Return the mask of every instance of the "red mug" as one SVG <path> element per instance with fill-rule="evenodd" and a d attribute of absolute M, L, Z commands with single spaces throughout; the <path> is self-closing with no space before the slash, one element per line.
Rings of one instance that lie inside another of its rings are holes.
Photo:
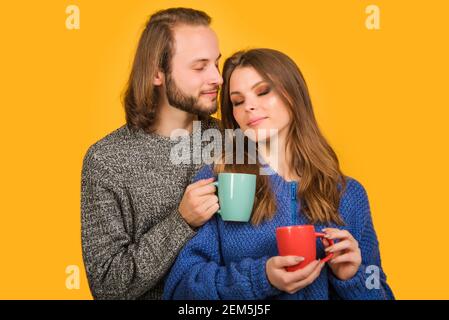
<path fill-rule="evenodd" d="M 315 227 L 312 225 L 297 225 L 293 226 L 280 227 L 276 229 L 276 235 L 278 250 L 280 256 L 299 256 L 305 258 L 302 262 L 295 266 L 287 267 L 287 271 L 295 271 L 303 268 L 316 259 L 316 237 L 323 238 L 326 234 L 315 232 Z M 326 257 L 321 260 L 324 263 L 329 261 L 333 257 L 333 253 L 329 253 Z M 333 240 L 327 239 L 331 246 L 334 244 Z"/>

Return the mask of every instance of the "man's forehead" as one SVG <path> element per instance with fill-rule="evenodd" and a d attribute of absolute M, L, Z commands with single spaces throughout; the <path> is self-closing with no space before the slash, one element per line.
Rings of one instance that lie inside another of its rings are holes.
<path fill-rule="evenodd" d="M 174 40 L 175 56 L 178 56 L 193 62 L 196 61 L 206 61 L 218 59 L 221 55 L 219 51 L 217 38 L 213 30 L 206 26 L 179 26 L 174 29 Z"/>

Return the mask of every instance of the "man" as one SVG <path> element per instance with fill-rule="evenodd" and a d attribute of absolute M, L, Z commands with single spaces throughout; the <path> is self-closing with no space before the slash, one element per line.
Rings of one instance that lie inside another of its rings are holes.
<path fill-rule="evenodd" d="M 157 12 L 151 16 L 140 38 L 124 100 L 127 124 L 111 133 L 90 147 L 83 161 L 81 200 L 83 258 L 92 295 L 96 299 L 159 299 L 162 294 L 164 277 L 184 244 L 195 234 L 195 230 L 206 222 L 219 209 L 212 178 L 189 184 L 193 175 L 203 164 L 198 163 L 174 165 L 170 158 L 170 151 L 176 142 L 169 138 L 175 129 L 184 129 L 192 137 L 195 133 L 194 121 L 201 120 L 201 130 L 218 127 L 218 122 L 209 116 L 217 110 L 217 92 L 223 81 L 218 69 L 219 51 L 217 37 L 210 27 L 210 17 L 203 12 L 191 9 L 175 8 Z"/>

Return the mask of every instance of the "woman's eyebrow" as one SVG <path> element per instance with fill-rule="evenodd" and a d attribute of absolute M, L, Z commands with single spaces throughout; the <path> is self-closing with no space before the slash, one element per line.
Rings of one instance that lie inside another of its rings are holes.
<path fill-rule="evenodd" d="M 251 87 L 251 89 L 253 89 L 259 85 L 260 84 L 266 82 L 265 80 L 262 80 L 258 82 Z M 236 94 L 240 94 L 240 92 L 238 91 L 234 91 L 229 94 L 231 95 Z"/>

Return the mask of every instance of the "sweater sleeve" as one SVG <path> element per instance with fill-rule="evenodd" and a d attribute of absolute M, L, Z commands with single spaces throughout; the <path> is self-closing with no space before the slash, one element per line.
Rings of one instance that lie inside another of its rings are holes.
<path fill-rule="evenodd" d="M 217 217 L 215 216 L 201 228 L 193 239 L 187 243 L 181 252 L 172 268 L 170 273 L 166 280 L 163 299 L 185 299 L 214 300 L 249 299 L 253 300 L 264 299 L 280 292 L 269 284 L 266 274 L 265 267 L 268 256 L 257 259 L 246 258 L 240 261 L 229 262 L 225 263 L 222 258 L 219 240 L 220 236 Z M 205 168 L 199 172 L 195 179 L 212 177 L 211 169 Z"/>
<path fill-rule="evenodd" d="M 346 214 L 355 218 L 347 220 L 352 220 L 356 228 L 352 234 L 358 241 L 362 257 L 362 263 L 356 274 L 350 279 L 343 281 L 339 279 L 330 271 L 329 276 L 330 283 L 333 287 L 340 298 L 347 300 L 390 300 L 394 299 L 393 293 L 386 280 L 386 276 L 382 268 L 377 236 L 373 225 L 369 203 L 366 191 L 362 185 L 354 179 L 350 179 L 347 184 L 347 188 L 340 207 L 341 212 L 345 211 Z"/>
<path fill-rule="evenodd" d="M 159 282 L 169 269 L 182 247 L 195 233 L 176 210 L 168 214 L 168 216 L 150 229 L 137 244 L 134 240 L 122 217 L 120 198 L 125 197 L 123 189 L 102 161 L 96 157 L 94 152 L 90 149 L 86 155 L 83 163 L 81 187 L 82 247 L 83 257 L 90 288 L 94 299 L 136 299 L 149 290 Z"/>

